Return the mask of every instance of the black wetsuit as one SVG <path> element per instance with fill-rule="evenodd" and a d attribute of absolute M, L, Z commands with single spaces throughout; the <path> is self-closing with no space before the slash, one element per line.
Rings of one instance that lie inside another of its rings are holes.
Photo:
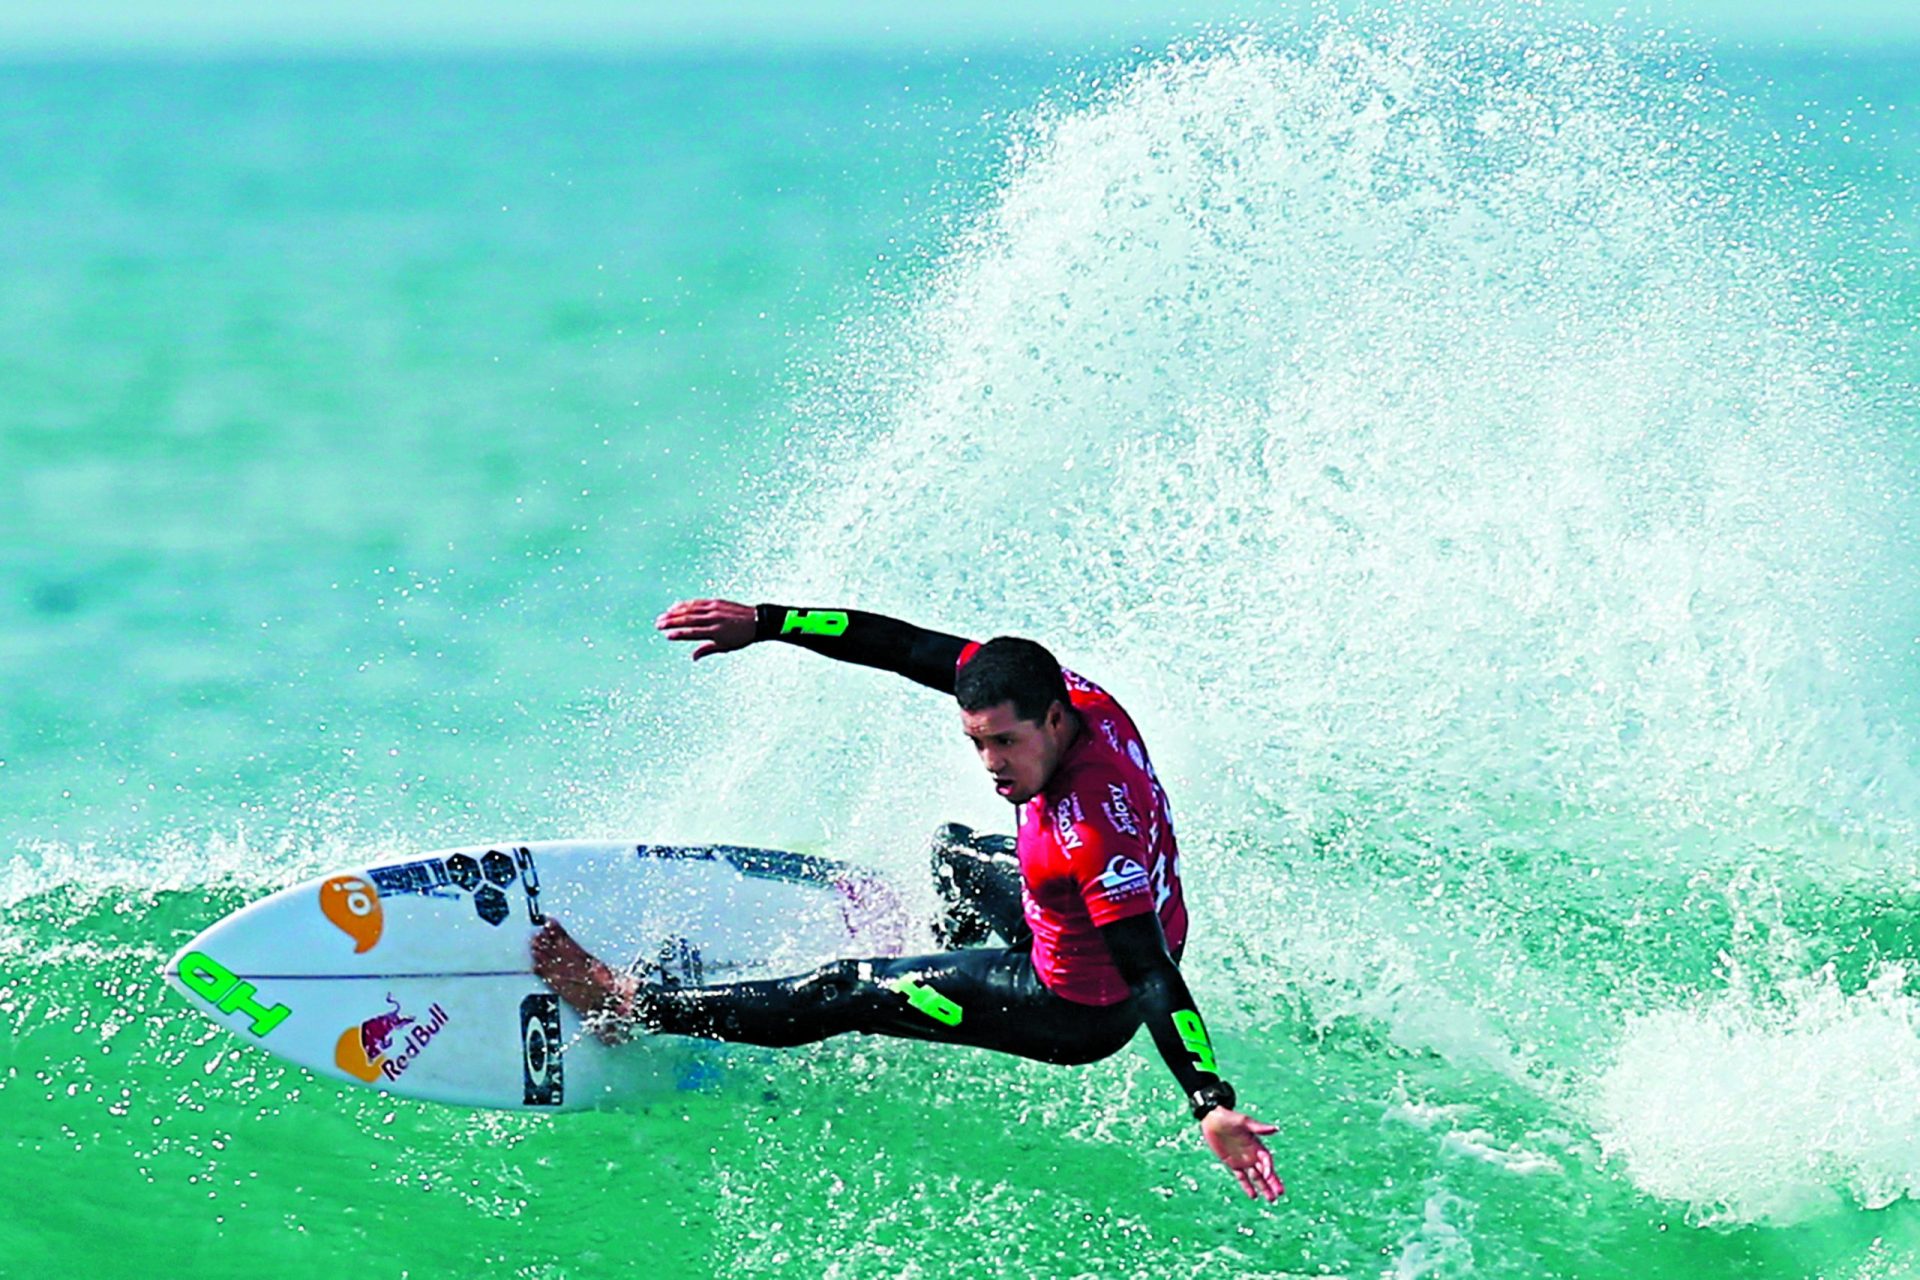
<path fill-rule="evenodd" d="M 1021 915 L 1018 873 L 1008 837 L 978 837 L 952 823 L 935 836 L 933 857 L 947 907 L 939 930 L 955 943 L 995 933 L 1006 946 L 965 946 L 929 955 L 838 961 L 796 977 L 698 987 L 647 987 L 642 1019 L 651 1030 L 778 1047 L 803 1044 L 851 1031 L 974 1045 L 1056 1064 L 1081 1064 L 1109 1056 L 1129 1041 L 1142 1021 L 1131 1000 L 1104 1007 L 1059 998 L 1041 983 L 1030 957 L 1031 936 Z M 956 1023 L 927 1011 L 927 999 L 916 1005 L 907 982 L 929 989 L 963 1013 Z"/>
<path fill-rule="evenodd" d="M 856 1032 L 971 1045 L 1056 1064 L 1081 1064 L 1107 1057 L 1127 1044 L 1144 1020 L 1186 1093 L 1219 1083 L 1204 1030 L 1155 915 L 1149 912 L 1099 929 L 1132 995 L 1114 1004 L 1096 1005 L 1065 999 L 1044 986 L 1031 959 L 1032 935 L 1023 917 L 1020 874 L 1012 837 L 977 835 L 952 823 L 935 834 L 931 858 L 945 908 L 937 931 L 952 949 L 922 956 L 841 960 L 795 977 L 694 987 L 643 983 L 634 1011 L 641 1025 L 658 1032 L 783 1047 Z M 841 610 L 797 610 L 761 605 L 756 639 L 791 642 L 838 659 L 890 670 L 951 696 L 956 668 L 969 642 L 877 615 Z M 982 946 L 991 933 L 1003 944 Z"/>

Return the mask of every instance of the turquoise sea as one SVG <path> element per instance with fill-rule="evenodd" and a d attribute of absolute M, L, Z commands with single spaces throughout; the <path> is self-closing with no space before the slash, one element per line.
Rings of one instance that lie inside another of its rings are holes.
<path fill-rule="evenodd" d="M 54 59 L 0 63 L 0 1119 L 0 1275 L 420 1277 L 1907 1277 L 1920 1262 L 1920 52 L 1718 49 L 1664 32 L 1559 25 L 1530 8 L 1463 21 L 1411 5 L 1397 15 L 1204 34 L 1172 47 L 532 55 Z M 1247 1110 L 1271 1122 L 1286 1199 L 1250 1205 L 1205 1154 L 1149 1044 L 1081 1071 L 873 1040 L 735 1057 L 723 1077 L 619 1110 L 531 1119 L 401 1103 L 289 1069 L 212 1027 L 156 976 L 178 943 L 239 904 L 320 870 L 471 840 L 613 834 L 817 849 L 911 876 L 937 822 L 1009 825 L 939 698 L 786 650 L 690 664 L 649 626 L 666 602 L 695 594 L 863 606 L 957 632 L 1034 634 L 1125 700 L 1150 739 L 1179 821 L 1195 923 L 1186 966 Z"/>

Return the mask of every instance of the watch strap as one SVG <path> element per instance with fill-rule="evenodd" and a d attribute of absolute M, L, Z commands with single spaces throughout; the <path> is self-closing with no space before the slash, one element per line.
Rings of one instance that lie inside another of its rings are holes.
<path fill-rule="evenodd" d="M 1232 1110 L 1238 1101 L 1231 1083 L 1222 1080 L 1204 1086 L 1189 1095 L 1192 1115 L 1196 1121 L 1201 1120 L 1214 1109 L 1222 1107 Z"/>

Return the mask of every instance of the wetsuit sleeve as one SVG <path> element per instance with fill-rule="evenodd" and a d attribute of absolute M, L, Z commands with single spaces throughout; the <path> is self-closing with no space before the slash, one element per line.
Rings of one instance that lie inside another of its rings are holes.
<path fill-rule="evenodd" d="M 790 643 L 836 659 L 893 672 L 949 695 L 954 692 L 957 666 L 974 645 L 962 638 L 931 631 L 882 615 L 850 610 L 815 608 L 799 608 L 764 603 L 756 606 L 756 642 L 774 640 Z"/>
<path fill-rule="evenodd" d="M 1167 946 L 1157 912 L 1139 814 L 1129 785 L 1119 777 L 1094 775 L 1072 788 L 1056 818 L 1056 828 L 1087 909 L 1128 987 L 1161 1055 L 1189 1098 L 1197 1090 L 1220 1082 L 1211 1043 L 1195 1003 Z"/>
<path fill-rule="evenodd" d="M 1212 1046 L 1192 996 L 1168 950 L 1157 914 L 1150 913 L 1129 917 L 1100 927 L 1100 932 L 1129 987 L 1138 1008 L 1160 1054 L 1189 1098 L 1199 1089 L 1220 1082 Z"/>

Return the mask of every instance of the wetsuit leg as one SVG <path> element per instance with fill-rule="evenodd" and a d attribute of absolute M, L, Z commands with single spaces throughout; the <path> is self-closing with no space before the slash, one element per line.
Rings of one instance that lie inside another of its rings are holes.
<path fill-rule="evenodd" d="M 1031 935 L 1023 917 L 1017 854 L 1013 836 L 981 835 L 960 823 L 947 823 L 935 831 L 929 849 L 936 889 L 942 902 L 941 916 L 935 923 L 936 943 L 948 949 L 982 945 L 995 933 L 1007 944 L 1021 943 Z"/>
<path fill-rule="evenodd" d="M 1086 1006 L 1056 996 L 1039 982 L 1026 947 L 969 949 L 915 957 L 838 961 L 798 977 L 700 987 L 643 987 L 637 1007 L 641 1022 L 652 1031 L 776 1047 L 799 1045 L 852 1031 L 969 1045 L 1057 1064 L 1079 1064 L 1104 1058 L 1124 1046 L 1140 1023 L 1131 1000 L 1112 1006 Z"/>

